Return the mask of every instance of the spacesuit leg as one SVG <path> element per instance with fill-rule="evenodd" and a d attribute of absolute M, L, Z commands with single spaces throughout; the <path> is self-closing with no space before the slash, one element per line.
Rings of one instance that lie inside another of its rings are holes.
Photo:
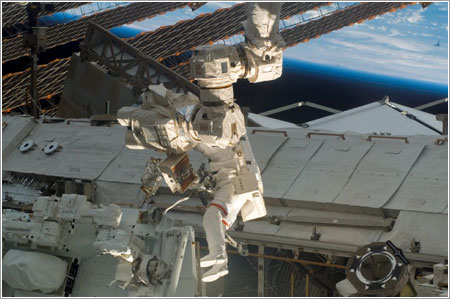
<path fill-rule="evenodd" d="M 205 273 L 202 278 L 203 282 L 208 282 L 216 280 L 221 277 L 228 274 L 225 238 L 225 231 L 233 225 L 241 208 L 245 202 L 234 196 L 234 189 L 230 183 L 221 187 L 216 191 L 214 199 L 205 213 L 203 220 L 203 224 L 207 240 L 210 253 L 201 259 L 201 266 L 204 267 L 213 266 L 210 270 Z"/>
<path fill-rule="evenodd" d="M 228 224 L 224 218 L 228 216 L 227 202 L 229 202 L 234 192 L 233 186 L 229 183 L 217 189 L 214 194 L 214 199 L 209 206 L 206 211 L 203 218 L 203 224 L 208 244 L 209 254 L 201 259 L 200 263 L 201 267 L 208 267 L 213 265 L 226 263 L 225 236 L 225 225 Z"/>
<path fill-rule="evenodd" d="M 212 268 L 202 275 L 202 281 L 207 282 L 212 282 L 223 276 L 228 274 L 226 249 L 225 238 L 225 229 L 224 218 L 227 214 L 226 208 L 224 203 L 218 200 L 214 200 L 206 210 L 203 220 L 203 225 L 206 235 L 209 250 L 209 254 L 200 259 L 200 263 L 201 267 L 207 267 L 212 266 Z"/>
<path fill-rule="evenodd" d="M 202 258 L 201 257 L 200 266 L 203 267 L 207 267 L 212 266 L 216 264 L 222 264 L 226 262 L 225 239 L 225 228 L 223 222 L 223 212 L 224 208 L 221 207 L 225 205 L 215 204 L 211 204 L 207 209 L 204 215 L 203 220 L 203 225 L 207 240 L 208 244 L 209 254 Z"/>

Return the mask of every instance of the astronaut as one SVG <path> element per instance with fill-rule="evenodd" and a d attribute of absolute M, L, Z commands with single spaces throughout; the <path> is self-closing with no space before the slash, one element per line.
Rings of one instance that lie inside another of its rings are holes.
<path fill-rule="evenodd" d="M 245 42 L 233 46 L 221 45 L 202 46 L 196 49 L 190 61 L 191 73 L 200 87 L 200 100 L 205 107 L 235 107 L 232 85 L 239 79 L 248 79 L 251 83 L 273 80 L 282 75 L 282 49 L 285 44 L 279 33 L 279 20 L 281 3 L 246 3 L 247 20 L 243 24 L 245 31 Z M 214 199 L 206 210 L 203 220 L 203 225 L 208 242 L 209 254 L 201 259 L 200 263 L 201 267 L 213 267 L 203 275 L 202 280 L 206 282 L 213 281 L 228 273 L 225 246 L 225 230 L 232 226 L 239 212 L 241 212 L 242 220 L 246 221 L 264 216 L 266 212 L 262 196 L 263 190 L 260 172 L 255 160 L 245 132 L 237 132 L 239 142 L 230 139 L 229 145 L 221 150 L 216 146 L 197 145 L 194 149 L 199 151 L 209 158 L 211 171 L 216 171 L 217 186 L 214 195 Z M 239 109 L 237 119 L 242 119 L 242 114 Z"/>
<path fill-rule="evenodd" d="M 232 90 L 215 98 L 210 96 L 209 101 L 201 102 L 192 94 L 175 94 L 161 85 L 149 87 L 148 91 L 143 94 L 141 107 L 123 107 L 118 112 L 118 119 L 121 124 L 130 128 L 131 139 L 134 143 L 144 148 L 152 148 L 159 151 L 164 151 L 169 156 L 166 161 L 179 156 L 190 150 L 200 151 L 209 161 L 209 171 L 215 179 L 214 198 L 207 208 L 203 220 L 203 224 L 209 248 L 209 254 L 201 259 L 201 267 L 213 267 L 202 276 L 204 282 L 212 281 L 228 273 L 225 246 L 225 230 L 232 226 L 241 211 L 243 222 L 267 215 L 262 195 L 263 191 L 261 176 L 246 133 L 244 117 L 238 105 L 234 103 Z M 187 188 L 181 188 L 184 182 L 177 182 L 176 174 L 164 175 L 164 169 L 171 169 L 162 167 L 165 162 L 161 162 L 159 171 L 155 171 L 155 164 L 151 160 L 143 177 L 143 188 L 154 194 L 159 186 L 160 171 L 169 187 L 174 192 L 184 192 Z M 192 187 L 196 188 L 194 182 L 190 182 Z"/>
<path fill-rule="evenodd" d="M 203 226 L 205 231 L 208 244 L 209 254 L 201 258 L 200 263 L 200 267 L 213 267 L 203 275 L 202 280 L 205 282 L 213 281 L 228 273 L 227 264 L 227 256 L 225 248 L 225 230 L 228 230 L 234 223 L 240 211 L 244 222 L 246 221 L 264 216 L 266 213 L 264 202 L 262 197 L 263 191 L 261 176 L 246 136 L 243 136 L 241 141 L 234 147 L 228 147 L 221 149 L 201 144 L 197 145 L 195 149 L 210 159 L 210 170 L 214 173 L 216 180 L 216 189 L 214 193 L 214 198 L 207 208 L 203 218 Z M 245 164 L 249 163 L 250 167 Z"/>
<path fill-rule="evenodd" d="M 121 124 L 132 129 L 127 138 L 142 147 L 152 148 L 166 153 L 169 157 L 160 164 L 161 172 L 171 191 L 183 193 L 189 186 L 193 186 L 193 174 L 185 152 L 195 150 L 200 152 L 210 160 L 209 167 L 216 181 L 214 198 L 207 208 L 202 221 L 208 244 L 209 254 L 201 258 L 200 267 L 213 267 L 201 277 L 204 282 L 213 281 L 227 274 L 227 256 L 225 248 L 225 231 L 232 226 L 240 212 L 244 222 L 266 215 L 261 175 L 246 134 L 244 118 L 239 106 L 235 103 L 232 84 L 239 79 L 248 79 L 251 83 L 273 80 L 282 75 L 282 49 L 285 45 L 278 31 L 281 3 L 246 3 L 247 21 L 243 23 L 245 30 L 245 42 L 233 46 L 221 45 L 201 46 L 195 50 L 190 61 L 191 73 L 200 88 L 199 98 L 192 94 L 175 94 L 162 85 L 152 86 L 143 95 L 143 103 L 140 108 L 124 107 L 118 111 L 118 119 Z M 157 189 L 157 178 L 159 174 L 150 172 L 153 168 L 148 170 L 143 181 L 152 183 L 144 189 L 152 195 Z"/>

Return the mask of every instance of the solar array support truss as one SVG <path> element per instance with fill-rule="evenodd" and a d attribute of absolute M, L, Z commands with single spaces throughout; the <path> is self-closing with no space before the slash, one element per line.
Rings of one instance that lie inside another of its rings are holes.
<path fill-rule="evenodd" d="M 182 76 L 171 70 L 157 61 L 144 55 L 140 51 L 96 24 L 90 23 L 87 31 L 85 40 L 80 44 L 82 60 L 97 61 L 113 72 L 123 77 L 139 92 L 151 85 L 157 85 L 163 83 L 166 88 L 177 93 L 186 93 L 190 92 L 198 96 L 199 94 L 199 88 Z"/>

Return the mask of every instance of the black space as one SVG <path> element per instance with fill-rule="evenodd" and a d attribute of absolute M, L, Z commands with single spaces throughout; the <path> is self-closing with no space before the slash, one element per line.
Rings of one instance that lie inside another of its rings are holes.
<path fill-rule="evenodd" d="M 300 101 L 308 101 L 340 110 L 346 110 L 377 101 L 382 100 L 384 96 L 388 95 L 391 101 L 400 104 L 410 107 L 415 107 L 419 105 L 447 97 L 447 90 L 442 88 L 435 88 L 424 81 L 414 85 L 414 81 L 406 82 L 388 77 L 372 76 L 366 73 L 351 72 L 343 71 L 342 73 L 336 72 L 336 69 L 318 68 L 309 64 L 297 64 L 285 60 L 283 75 L 277 80 L 252 84 L 245 80 L 240 80 L 234 86 L 235 97 L 239 105 L 243 107 L 250 107 L 251 112 L 258 113 Z M 272 117 L 299 124 L 329 115 L 329 113 L 308 107 L 302 107 L 272 115 Z M 423 110 L 432 114 L 447 113 L 447 102 L 434 107 Z"/>

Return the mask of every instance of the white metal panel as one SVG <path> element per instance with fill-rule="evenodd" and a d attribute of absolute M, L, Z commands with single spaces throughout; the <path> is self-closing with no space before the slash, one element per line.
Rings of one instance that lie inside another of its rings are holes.
<path fill-rule="evenodd" d="M 150 157 L 165 159 L 166 155 L 159 152 L 147 149 L 143 150 L 136 150 L 130 149 L 125 146 L 111 163 L 107 167 L 98 179 L 100 181 L 120 182 L 129 183 L 141 184 L 141 177 L 145 172 L 146 164 L 150 159 Z"/>
<path fill-rule="evenodd" d="M 359 214 L 331 211 L 321 210 L 305 209 L 293 208 L 290 212 L 284 219 L 288 221 L 302 223 L 320 223 L 324 224 L 327 223 L 334 226 L 362 226 L 360 227 L 368 226 L 377 227 L 384 225 L 384 218 L 379 216 Z"/>
<path fill-rule="evenodd" d="M 397 111 L 380 102 L 376 102 L 335 114 L 309 122 L 310 129 L 335 131 L 340 132 L 353 132 L 367 134 L 386 132 L 395 135 L 413 135 L 417 134 L 434 135 L 438 135 L 436 132 L 409 118 Z M 442 123 L 436 120 L 434 115 L 408 107 L 394 103 L 393 104 L 404 111 L 407 111 L 431 126 L 442 131 Z"/>
<path fill-rule="evenodd" d="M 193 150 L 189 152 L 188 153 L 189 159 L 192 166 L 194 170 L 196 170 L 200 167 L 201 163 L 205 163 L 207 170 L 208 168 L 208 159 L 199 152 L 197 151 Z"/>
<path fill-rule="evenodd" d="M 323 140 L 311 139 L 289 138 L 285 144 L 276 152 L 270 162 L 262 173 L 262 175 L 264 186 L 264 196 L 278 198 L 282 198 L 286 193 L 312 157 L 318 150 L 324 141 Z"/>
<path fill-rule="evenodd" d="M 279 225 L 271 224 L 270 222 L 263 220 L 253 220 L 244 223 L 244 227 L 243 230 L 244 232 L 260 234 L 267 235 L 276 235 L 280 228 L 280 226 Z"/>
<path fill-rule="evenodd" d="M 95 199 L 95 203 L 100 204 L 106 204 L 113 203 L 130 207 L 139 207 L 143 203 L 145 199 L 145 195 L 140 189 L 140 184 L 128 183 L 113 182 L 105 181 L 96 181 Z"/>
<path fill-rule="evenodd" d="M 275 132 L 269 133 L 259 132 L 255 132 L 253 135 L 252 130 L 247 133 L 254 155 L 259 167 L 261 172 L 263 172 L 267 164 L 273 155 L 277 150 L 288 138 L 282 134 Z"/>
<path fill-rule="evenodd" d="M 117 127 L 113 128 L 105 127 L 91 127 L 90 125 L 73 123 L 69 125 L 58 123 L 52 124 L 36 124 L 30 135 L 30 139 L 33 139 L 38 146 L 36 149 L 25 153 L 22 153 L 17 149 L 8 156 L 3 164 L 3 170 L 27 173 L 40 174 L 59 177 L 85 179 L 94 179 L 99 176 L 109 163 L 116 157 L 118 153 L 124 146 L 124 133 L 125 128 Z M 47 156 L 42 150 L 50 141 L 57 141 L 61 147 L 61 150 Z"/>
<path fill-rule="evenodd" d="M 195 236 L 193 233 L 193 238 L 188 238 L 185 252 L 183 254 L 183 259 L 181 272 L 177 283 L 178 283 L 176 294 L 177 297 L 196 296 L 198 285 L 192 282 L 194 280 L 201 279 L 197 275 L 196 249 L 195 246 Z"/>
<path fill-rule="evenodd" d="M 286 128 L 298 128 L 298 126 L 292 123 L 265 116 L 260 115 L 252 113 L 249 113 L 248 116 L 249 119 L 262 127 L 267 128 L 273 129 Z"/>
<path fill-rule="evenodd" d="M 384 207 L 388 209 L 405 210 L 438 213 L 442 212 L 448 206 L 448 146 L 427 145 L 424 150 L 399 189 Z"/>
<path fill-rule="evenodd" d="M 202 230 L 203 228 L 203 214 L 199 214 L 189 213 L 173 210 L 170 210 L 167 214 L 167 218 L 168 217 L 174 220 L 178 220 L 182 222 L 182 225 L 187 226 L 191 226 L 193 227 L 195 231 Z"/>
<path fill-rule="evenodd" d="M 339 244 L 361 246 L 376 241 L 381 234 L 382 230 L 366 229 L 349 227 L 335 226 L 319 226 L 311 224 L 301 224 L 282 222 L 279 227 L 280 228 L 276 235 L 291 238 L 309 240 L 313 234 L 313 229 L 316 228 L 316 233 L 321 233 L 319 242 L 323 242 Z"/>
<path fill-rule="evenodd" d="M 4 160 L 15 148 L 19 146 L 22 141 L 29 133 L 33 128 L 35 124 L 31 117 L 18 117 L 3 116 L 2 121 L 7 125 L 2 131 L 2 160 Z"/>
<path fill-rule="evenodd" d="M 8 195 L 14 198 L 14 200 L 19 202 L 26 203 L 34 203 L 34 202 L 39 195 L 40 197 L 39 191 L 29 186 L 27 186 L 20 184 L 14 184 L 2 183 L 2 200 L 6 200 L 6 196 Z"/>
<path fill-rule="evenodd" d="M 311 159 L 303 171 L 283 198 L 306 201 L 328 203 L 332 202 L 346 185 L 354 170 L 360 161 L 374 144 L 366 141 L 360 140 L 356 142 L 349 141 L 347 137 L 347 140 L 327 140 L 316 154 Z"/>
<path fill-rule="evenodd" d="M 118 259 L 110 255 L 95 255 L 82 261 L 75 282 L 72 295 L 76 297 L 125 297 L 128 295 L 128 291 L 122 289 L 117 282 L 109 286 L 110 283 L 115 279 L 116 267 Z"/>
<path fill-rule="evenodd" d="M 27 291 L 19 290 L 15 290 L 14 294 L 9 297 L 44 297 L 42 296 L 49 297 L 59 297 L 62 295 L 46 294 L 40 293 L 36 291 L 36 292 Z M 5 297 L 10 296 L 3 294 L 1 294 Z"/>
<path fill-rule="evenodd" d="M 400 141 L 382 140 L 384 141 L 376 141 L 373 147 L 361 161 L 346 186 L 333 202 L 333 203 L 375 208 L 381 208 L 392 196 L 396 191 L 423 150 L 424 145 L 418 144 L 405 144 Z"/>
<path fill-rule="evenodd" d="M 275 216 L 280 218 L 281 219 L 286 219 L 286 217 L 290 214 L 293 209 L 289 207 L 282 207 L 278 206 L 266 205 L 267 215 L 270 216 Z"/>
<path fill-rule="evenodd" d="M 406 252 L 410 251 L 410 246 L 412 239 L 420 243 L 420 252 L 418 253 L 424 254 L 444 256 L 447 257 L 448 253 L 448 216 L 443 214 L 400 211 L 399 215 L 391 232 L 383 233 L 380 237 L 379 241 L 385 241 L 390 240 L 398 247 L 402 249 Z"/>

